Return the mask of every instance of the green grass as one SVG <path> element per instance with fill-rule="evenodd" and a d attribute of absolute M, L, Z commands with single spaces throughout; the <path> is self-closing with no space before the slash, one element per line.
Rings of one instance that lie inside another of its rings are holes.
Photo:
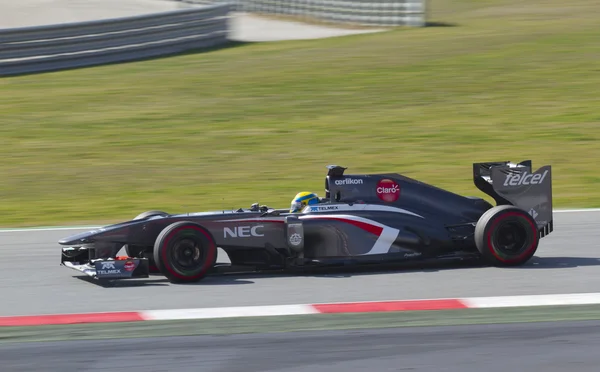
<path fill-rule="evenodd" d="M 1 79 L 0 224 L 4 226 L 110 222 L 132 217 L 145 210 L 158 209 L 176 212 L 249 206 L 253 202 L 286 207 L 296 192 L 307 190 L 321 192 L 327 163 L 348 166 L 350 172 L 396 171 L 462 193 L 480 196 L 471 181 L 471 162 L 533 159 L 534 165 L 553 164 L 555 207 L 600 207 L 600 30 L 600 4 L 594 0 L 559 1 L 473 0 L 436 0 L 431 3 L 431 21 L 451 23 L 457 27 L 432 27 L 324 40 L 252 44 L 205 53 L 87 69 Z"/>

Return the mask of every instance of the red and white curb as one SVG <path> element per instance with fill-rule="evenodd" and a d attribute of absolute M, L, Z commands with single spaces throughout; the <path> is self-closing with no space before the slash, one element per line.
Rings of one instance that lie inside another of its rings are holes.
<path fill-rule="evenodd" d="M 324 314 L 397 312 L 406 311 L 423 311 L 520 307 L 600 304 L 600 293 L 583 293 L 581 294 L 567 294 L 545 295 L 488 297 L 387 301 L 309 304 L 262 306 L 210 308 L 161 310 L 151 310 L 127 312 L 108 312 L 98 313 L 62 314 L 0 317 L 0 326 L 24 326 L 124 322 L 133 322 L 165 320 L 210 319 L 248 317 Z"/>

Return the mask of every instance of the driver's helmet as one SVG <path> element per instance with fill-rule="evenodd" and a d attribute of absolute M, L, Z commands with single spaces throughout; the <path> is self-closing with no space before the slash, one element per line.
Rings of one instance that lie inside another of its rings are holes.
<path fill-rule="evenodd" d="M 317 193 L 307 192 L 299 192 L 294 198 L 291 203 L 290 213 L 297 213 L 301 211 L 308 205 L 314 205 L 319 203 L 319 199 Z"/>

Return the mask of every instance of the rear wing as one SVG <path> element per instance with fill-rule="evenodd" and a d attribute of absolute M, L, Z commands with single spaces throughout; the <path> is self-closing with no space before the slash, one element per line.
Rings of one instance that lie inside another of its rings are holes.
<path fill-rule="evenodd" d="M 478 163 L 473 163 L 473 181 L 477 188 L 493 198 L 497 205 L 513 205 L 526 211 L 534 218 L 537 223 L 541 238 L 553 231 L 552 179 L 551 165 L 546 165 L 533 172 L 531 160 L 526 160 L 516 164 L 509 161 Z"/>

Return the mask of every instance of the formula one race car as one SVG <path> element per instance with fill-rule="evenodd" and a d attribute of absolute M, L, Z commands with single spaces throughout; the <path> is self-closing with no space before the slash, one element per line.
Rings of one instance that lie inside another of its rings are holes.
<path fill-rule="evenodd" d="M 61 239 L 62 251 L 61 264 L 97 279 L 120 279 L 148 277 L 152 267 L 174 283 L 194 282 L 228 267 L 243 267 L 250 271 L 281 270 L 336 265 L 386 263 L 411 260 L 478 258 L 496 266 L 522 265 L 537 251 L 539 240 L 553 231 L 552 186 L 551 166 L 545 166 L 532 173 L 531 160 L 515 164 L 507 162 L 473 163 L 473 179 L 476 187 L 494 199 L 496 206 L 479 197 L 461 196 L 399 174 L 364 174 L 344 175 L 346 168 L 330 165 L 325 180 L 325 198 L 294 215 L 287 209 L 273 209 L 255 204 L 247 209 L 178 214 L 155 211 L 142 213 L 132 220 Z M 218 246 L 230 257 L 230 265 L 216 264 Z M 123 247 L 128 256 L 116 256 Z"/>

